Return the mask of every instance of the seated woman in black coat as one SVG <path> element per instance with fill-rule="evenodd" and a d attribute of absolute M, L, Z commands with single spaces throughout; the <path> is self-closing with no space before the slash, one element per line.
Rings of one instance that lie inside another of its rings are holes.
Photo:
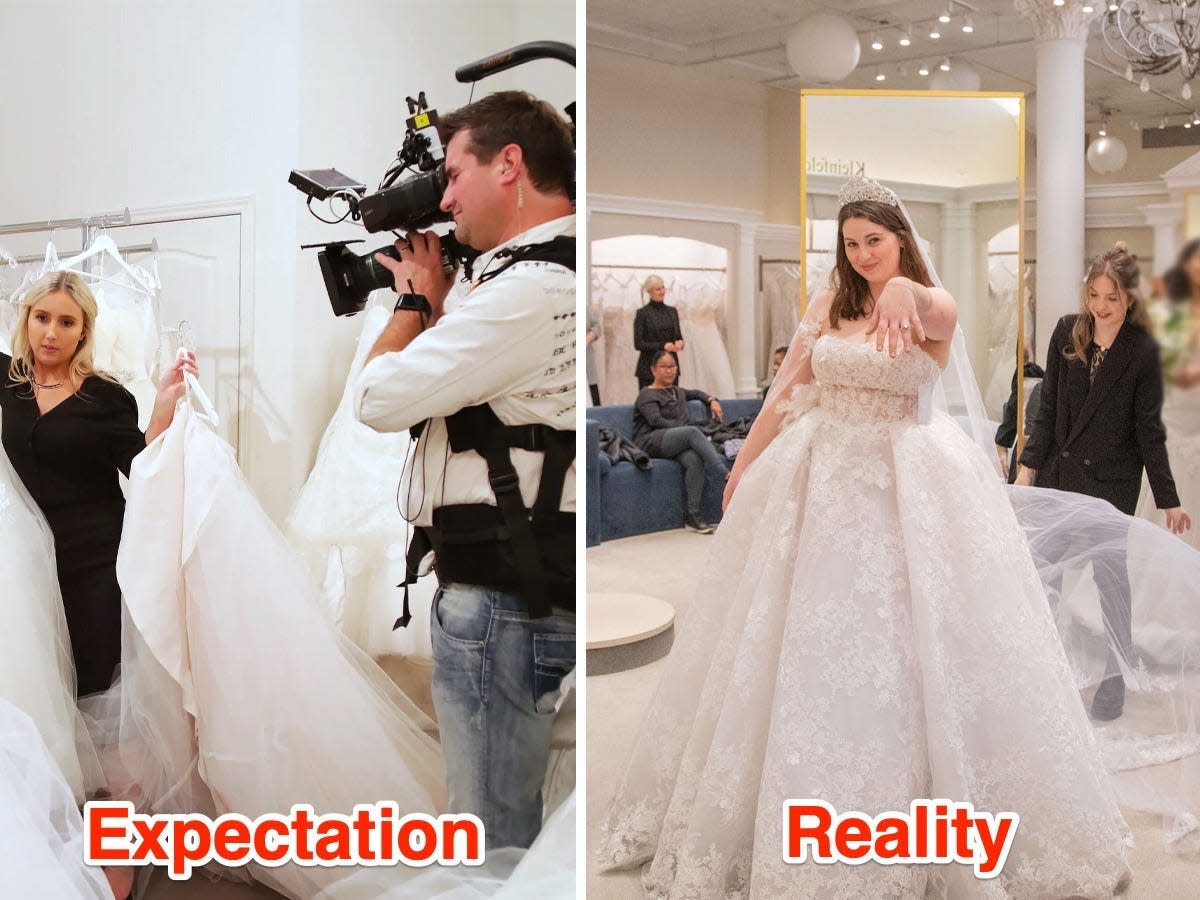
<path fill-rule="evenodd" d="M 677 387 L 677 364 L 672 352 L 660 350 L 655 353 L 651 364 L 652 382 L 638 393 L 634 414 L 634 443 L 651 457 L 676 459 L 684 468 L 687 511 L 685 527 L 699 533 L 712 533 L 716 527 L 702 520 L 701 501 L 707 471 L 723 480 L 728 477 L 725 462 L 700 429 L 688 423 L 687 404 L 688 400 L 699 400 L 707 404 L 714 419 L 719 421 L 723 415 L 719 401 L 705 392 Z"/>
<path fill-rule="evenodd" d="M 1157 345 L 1149 330 L 1145 303 L 1137 293 L 1138 265 L 1122 242 L 1092 261 L 1086 276 L 1081 313 L 1061 318 L 1051 339 L 1039 409 L 1021 459 L 1016 484 L 1055 488 L 1105 499 L 1129 516 L 1135 512 L 1144 468 L 1158 507 L 1165 511 L 1168 527 L 1177 534 L 1191 527 L 1190 519 L 1180 506 L 1168 459 L 1161 415 L 1163 384 Z M 1123 571 L 1094 571 L 1110 637 L 1126 661 L 1131 659 L 1130 591 L 1127 572 Z M 1115 652 L 1110 652 L 1105 677 L 1093 701 L 1092 717 L 1105 720 L 1121 715 L 1125 692 Z"/>

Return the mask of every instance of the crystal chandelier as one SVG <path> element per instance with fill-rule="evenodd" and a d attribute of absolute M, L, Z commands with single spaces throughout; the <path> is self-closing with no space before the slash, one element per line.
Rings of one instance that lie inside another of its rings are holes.
<path fill-rule="evenodd" d="M 1131 81 L 1135 72 L 1143 75 L 1141 87 L 1144 92 L 1149 89 L 1148 75 L 1164 75 L 1178 68 L 1183 78 L 1183 98 L 1188 99 L 1191 95 L 1190 81 L 1200 67 L 1200 0 L 1116 0 L 1110 3 L 1102 23 L 1102 33 L 1107 46 L 1127 63 L 1126 75 Z"/>

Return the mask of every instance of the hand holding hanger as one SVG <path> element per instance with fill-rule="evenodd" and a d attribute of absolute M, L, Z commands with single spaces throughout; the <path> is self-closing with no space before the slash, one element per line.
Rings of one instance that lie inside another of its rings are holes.
<path fill-rule="evenodd" d="M 203 399 L 201 402 L 208 412 L 212 409 L 211 404 L 200 389 L 196 377 L 198 373 L 195 356 L 191 351 L 180 348 L 175 361 L 166 371 L 160 380 L 151 415 L 146 431 L 146 443 L 150 444 L 169 427 L 173 420 L 177 403 L 192 386 Z M 215 419 L 215 411 L 211 414 Z"/>

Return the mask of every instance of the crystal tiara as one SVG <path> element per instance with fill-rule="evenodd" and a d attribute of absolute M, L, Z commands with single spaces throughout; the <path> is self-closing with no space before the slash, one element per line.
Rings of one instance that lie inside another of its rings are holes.
<path fill-rule="evenodd" d="M 851 202 L 866 201 L 873 201 L 892 206 L 899 206 L 899 199 L 895 193 L 878 182 L 861 176 L 854 176 L 841 189 L 838 194 L 839 206 L 843 206 Z"/>

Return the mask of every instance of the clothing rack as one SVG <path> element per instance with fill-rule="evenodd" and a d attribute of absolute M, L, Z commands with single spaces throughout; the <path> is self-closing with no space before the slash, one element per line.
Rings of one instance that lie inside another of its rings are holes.
<path fill-rule="evenodd" d="M 758 257 L 758 291 L 761 292 L 764 288 L 764 276 L 763 267 L 767 264 L 794 264 L 799 265 L 802 261 L 797 258 L 768 258 Z"/>
<path fill-rule="evenodd" d="M 132 224 L 129 208 L 125 207 L 123 211 L 75 218 L 43 220 L 0 226 L 0 235 L 33 233 L 41 231 L 51 231 L 66 228 L 81 227 L 81 246 L 86 249 L 92 244 L 97 232 L 108 227 L 125 226 Z M 37 261 L 40 257 L 17 259 L 18 263 Z M 88 260 L 83 267 L 88 270 Z"/>
<path fill-rule="evenodd" d="M 156 238 L 149 243 L 117 248 L 121 254 L 155 253 L 158 251 L 158 242 Z M 23 264 L 41 261 L 45 258 L 45 254 L 34 254 L 14 258 L 17 264 Z M 82 252 L 87 248 L 83 247 L 79 250 L 67 252 L 61 255 L 68 258 Z M 0 257 L 0 262 L 4 261 Z"/>

